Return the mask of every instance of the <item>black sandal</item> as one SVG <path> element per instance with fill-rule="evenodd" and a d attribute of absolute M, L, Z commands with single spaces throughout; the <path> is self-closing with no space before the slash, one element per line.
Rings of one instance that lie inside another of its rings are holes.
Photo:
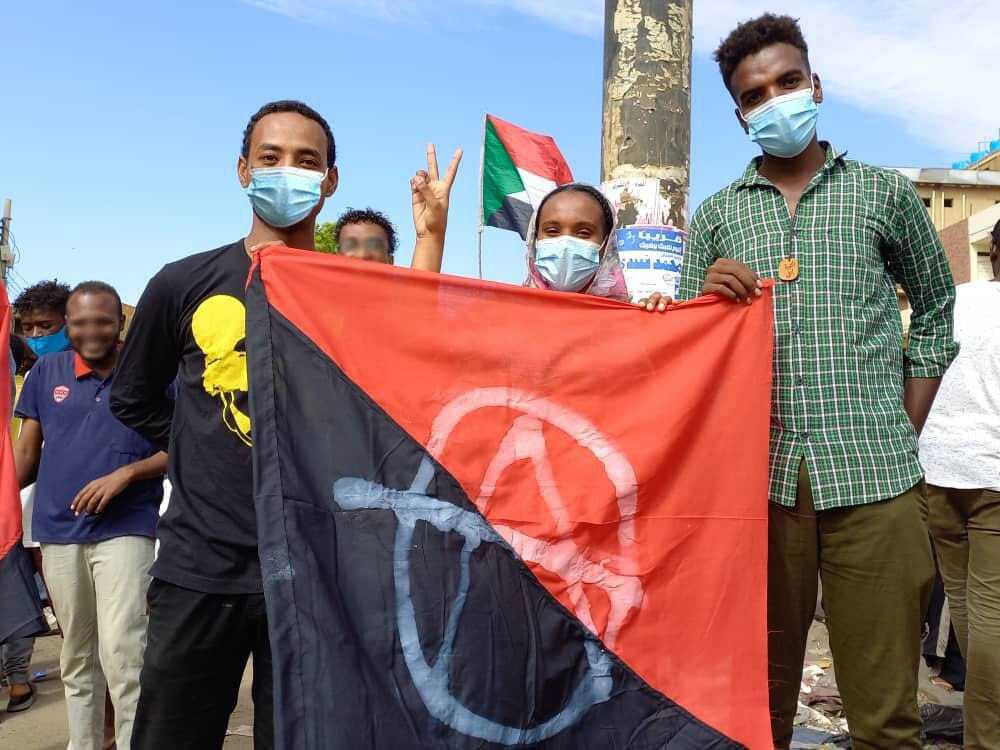
<path fill-rule="evenodd" d="M 35 700 L 35 688 L 28 682 L 29 693 L 16 698 L 11 697 L 9 701 L 6 709 L 8 713 L 15 713 L 24 711 L 30 708 L 33 704 Z"/>

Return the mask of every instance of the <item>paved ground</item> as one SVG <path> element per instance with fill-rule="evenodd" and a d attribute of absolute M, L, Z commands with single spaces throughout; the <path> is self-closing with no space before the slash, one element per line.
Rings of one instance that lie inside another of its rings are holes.
<path fill-rule="evenodd" d="M 32 667 L 33 672 L 46 670 L 53 676 L 36 684 L 37 696 L 35 705 L 25 713 L 11 714 L 3 713 L 7 700 L 6 691 L 0 691 L 0 747 L 4 750 L 65 750 L 68 739 L 63 687 L 58 677 L 58 655 L 61 639 L 57 637 L 47 637 L 36 640 L 36 647 Z M 230 722 L 230 734 L 225 743 L 226 750 L 247 750 L 251 749 L 252 704 L 250 696 L 250 674 L 248 670 L 241 687 L 239 702 Z"/>

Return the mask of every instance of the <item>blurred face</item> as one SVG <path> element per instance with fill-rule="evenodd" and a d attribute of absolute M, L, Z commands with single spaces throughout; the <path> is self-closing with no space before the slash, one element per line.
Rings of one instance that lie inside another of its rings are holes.
<path fill-rule="evenodd" d="M 323 197 L 309 216 L 304 221 L 314 220 L 322 208 L 326 198 L 335 192 L 338 182 L 337 168 L 327 164 L 328 143 L 324 130 L 316 121 L 294 112 L 283 112 L 266 115 L 257 122 L 251 135 L 248 157 L 241 156 L 238 162 L 238 174 L 241 185 L 245 188 L 250 184 L 253 168 L 292 167 L 326 174 L 322 187 Z"/>
<path fill-rule="evenodd" d="M 392 262 L 389 253 L 389 239 L 384 229 L 376 224 L 366 222 L 345 225 L 341 228 L 338 245 L 339 252 L 346 257 L 375 261 L 388 264 Z"/>
<path fill-rule="evenodd" d="M 539 216 L 536 232 L 536 240 L 540 240 L 568 235 L 602 245 L 606 237 L 603 211 L 593 196 L 583 192 L 568 190 L 560 193 L 546 200 Z"/>
<path fill-rule="evenodd" d="M 65 324 L 65 318 L 63 314 L 55 310 L 47 309 L 35 309 L 21 313 L 20 318 L 23 335 L 30 338 L 43 337 L 58 332 Z"/>
<path fill-rule="evenodd" d="M 814 97 L 815 103 L 821 103 L 823 99 L 822 87 L 819 78 L 810 72 L 807 60 L 797 47 L 786 43 L 777 43 L 764 48 L 757 53 L 746 57 L 738 65 L 730 79 L 730 91 L 737 105 L 736 113 L 742 127 L 746 130 L 745 116 L 771 99 L 802 89 L 808 89 L 815 84 Z"/>
<path fill-rule="evenodd" d="M 67 306 L 67 333 L 73 348 L 85 361 L 96 362 L 104 360 L 111 356 L 118 344 L 119 338 L 124 325 L 124 320 L 115 297 L 106 293 L 82 293 L 71 296 Z"/>

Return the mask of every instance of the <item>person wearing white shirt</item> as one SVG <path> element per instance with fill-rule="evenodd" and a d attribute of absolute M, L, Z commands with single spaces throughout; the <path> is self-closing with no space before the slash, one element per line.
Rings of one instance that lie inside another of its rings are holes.
<path fill-rule="evenodd" d="M 928 482 L 927 504 L 928 522 L 936 550 L 959 645 L 967 664 L 965 695 L 965 749 L 972 750 L 1000 749 L 1000 220 L 993 228 L 990 257 L 994 279 L 958 285 L 955 312 L 955 338 L 960 342 L 960 352 L 945 375 L 920 440 L 920 456 Z"/>

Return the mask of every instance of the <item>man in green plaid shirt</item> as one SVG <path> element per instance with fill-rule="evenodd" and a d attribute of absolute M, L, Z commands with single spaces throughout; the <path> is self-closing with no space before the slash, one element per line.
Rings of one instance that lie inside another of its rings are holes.
<path fill-rule="evenodd" d="M 940 379 L 957 351 L 952 335 L 954 285 L 939 238 L 913 186 L 899 174 L 853 161 L 814 134 L 823 87 L 810 68 L 806 44 L 795 19 L 769 14 L 738 26 L 715 53 L 742 126 L 764 151 L 736 182 L 705 201 L 694 217 L 682 275 L 682 298 L 715 292 L 747 305 L 760 295 L 760 278 L 775 277 L 775 355 L 770 461 L 769 576 L 769 662 L 775 747 L 789 748 L 808 633 L 815 610 L 819 572 L 837 677 L 855 748 L 921 748 L 916 694 L 922 625 L 934 571 L 928 536 L 920 511 L 922 472 L 917 456 L 917 434 L 927 416 Z M 904 354 L 895 283 L 901 283 L 913 307 L 908 351 Z"/>

